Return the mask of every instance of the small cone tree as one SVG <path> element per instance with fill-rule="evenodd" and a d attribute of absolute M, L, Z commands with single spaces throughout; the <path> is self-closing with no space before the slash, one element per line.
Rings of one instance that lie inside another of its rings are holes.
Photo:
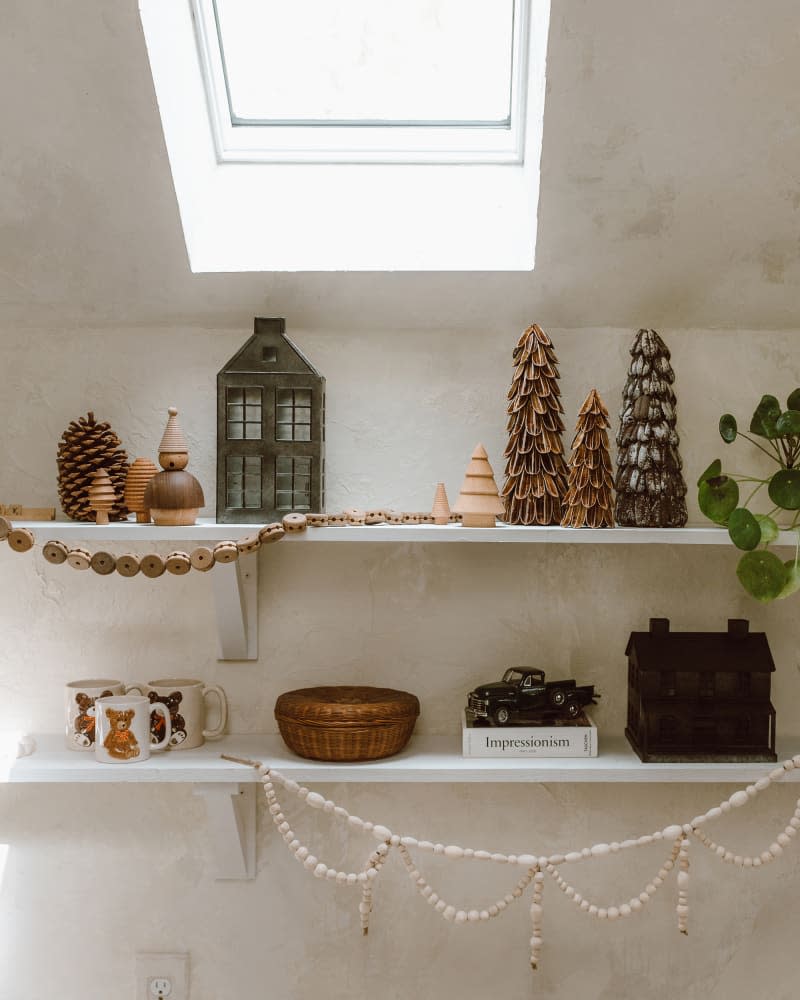
<path fill-rule="evenodd" d="M 438 482 L 432 508 L 432 513 L 435 524 L 443 525 L 449 523 L 451 511 L 444 484 Z"/>
<path fill-rule="evenodd" d="M 631 350 L 632 359 L 623 394 L 619 429 L 616 440 L 619 449 L 616 479 L 616 522 L 622 526 L 647 527 L 681 527 L 687 522 L 686 487 L 681 471 L 682 463 L 678 449 L 679 437 L 676 431 L 676 398 L 672 387 L 674 378 L 668 349 L 655 330 L 639 329 Z"/>
<path fill-rule="evenodd" d="M 564 501 L 564 513 L 561 524 L 566 527 L 613 527 L 612 483 L 613 478 L 607 430 L 609 426 L 608 412 L 596 390 L 592 389 L 579 412 L 569 468 L 568 486 Z"/>
<path fill-rule="evenodd" d="M 535 324 L 522 333 L 513 354 L 515 370 L 508 396 L 508 443 L 505 451 L 506 465 L 505 470 L 506 480 L 502 494 L 505 506 L 505 521 L 510 524 L 535 525 L 559 524 L 562 516 L 562 501 L 566 491 L 567 470 L 563 455 L 562 433 L 564 429 L 558 382 L 559 374 L 556 356 L 548 335 Z"/>
<path fill-rule="evenodd" d="M 111 479 L 108 473 L 104 468 L 94 472 L 93 477 L 88 489 L 89 506 L 95 513 L 95 520 L 98 525 L 109 525 L 109 511 L 113 509 L 117 499 Z"/>
<path fill-rule="evenodd" d="M 457 502 L 451 510 L 462 515 L 462 524 L 466 527 L 494 527 L 496 518 L 504 513 L 504 505 L 499 495 L 492 468 L 489 462 L 487 453 L 482 444 L 478 444 L 473 452 Z"/>

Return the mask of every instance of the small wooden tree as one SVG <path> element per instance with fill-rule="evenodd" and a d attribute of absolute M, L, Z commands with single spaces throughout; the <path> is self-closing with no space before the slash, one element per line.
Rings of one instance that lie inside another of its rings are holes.
<path fill-rule="evenodd" d="M 502 493 L 505 505 L 505 521 L 510 524 L 539 525 L 559 524 L 562 516 L 562 503 L 566 490 L 567 469 L 564 461 L 561 435 L 564 429 L 558 381 L 559 375 L 556 356 L 548 335 L 535 324 L 522 333 L 513 354 L 515 370 L 508 396 L 508 443 L 505 451 L 506 465 L 505 470 L 506 480 Z"/>
<path fill-rule="evenodd" d="M 607 430 L 610 426 L 608 412 L 596 390 L 592 389 L 579 412 L 570 462 L 567 493 L 564 499 L 564 513 L 561 524 L 566 527 L 614 527 L 612 493 L 613 478 Z"/>
<path fill-rule="evenodd" d="M 445 525 L 449 523 L 451 510 L 445 488 L 444 484 L 440 482 L 437 485 L 432 508 L 432 515 L 434 520 L 434 524 Z"/>
<path fill-rule="evenodd" d="M 639 329 L 631 350 L 632 360 L 623 393 L 619 430 L 616 439 L 619 450 L 616 480 L 616 522 L 622 526 L 645 527 L 681 527 L 687 522 L 686 487 L 681 471 L 682 464 L 678 449 L 679 439 L 676 429 L 676 398 L 672 386 L 675 378 L 668 349 L 655 330 Z"/>
<path fill-rule="evenodd" d="M 478 444 L 473 452 L 457 502 L 452 509 L 454 513 L 462 514 L 464 527 L 494 527 L 497 516 L 503 515 L 504 505 L 499 495 L 492 468 L 488 460 L 488 455 L 482 444 Z"/>

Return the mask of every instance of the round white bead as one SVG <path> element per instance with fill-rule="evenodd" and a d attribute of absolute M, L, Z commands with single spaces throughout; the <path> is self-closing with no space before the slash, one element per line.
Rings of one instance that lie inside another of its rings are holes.
<path fill-rule="evenodd" d="M 581 911 L 586 912 L 590 909 L 590 904 L 588 900 L 584 899 L 580 901 L 579 907 Z"/>
<path fill-rule="evenodd" d="M 373 836 L 380 841 L 390 840 L 392 835 L 391 831 L 387 827 L 380 825 L 374 825 L 372 829 Z"/>
<path fill-rule="evenodd" d="M 348 873 L 346 877 L 346 883 L 351 886 L 356 884 L 358 880 L 358 875 L 355 873 Z"/>
<path fill-rule="evenodd" d="M 413 837 L 408 836 L 400 837 L 400 842 L 403 846 L 408 847 L 416 847 L 418 843 L 417 839 Z"/>
<path fill-rule="evenodd" d="M 327 876 L 328 867 L 323 863 L 318 863 L 315 867 L 313 873 L 315 877 L 320 878 Z M 334 878 L 335 876 L 335 870 L 334 872 Z"/>
<path fill-rule="evenodd" d="M 747 791 L 739 790 L 731 795 L 728 801 L 729 801 L 732 807 L 740 807 L 747 803 L 748 799 Z"/>
<path fill-rule="evenodd" d="M 706 814 L 706 819 L 714 819 L 719 818 L 722 814 L 721 808 L 717 807 L 712 807 Z"/>
<path fill-rule="evenodd" d="M 446 910 L 447 906 L 446 902 L 442 899 L 438 899 L 434 907 L 437 912 L 442 913 Z"/>
<path fill-rule="evenodd" d="M 508 859 L 505 854 L 497 853 L 493 853 L 491 856 L 491 860 L 498 863 L 503 864 L 507 863 Z"/>
<path fill-rule="evenodd" d="M 687 888 L 689 884 L 690 878 L 688 873 L 684 871 L 680 871 L 677 876 L 677 883 L 678 887 L 683 889 Z"/>
<path fill-rule="evenodd" d="M 456 845 L 449 845 L 444 848 L 444 856 L 450 859 L 462 859 L 464 855 L 464 849 Z"/>
<path fill-rule="evenodd" d="M 786 773 L 786 772 L 782 766 L 780 766 L 771 771 L 768 776 L 771 781 L 777 781 L 782 779 Z"/>
<path fill-rule="evenodd" d="M 303 862 L 304 867 L 309 870 L 313 870 L 316 866 L 319 860 L 313 855 L 308 855 Z"/>
<path fill-rule="evenodd" d="M 640 846 L 647 846 L 653 842 L 653 837 L 650 835 L 643 835 L 638 838 L 637 843 Z"/>
<path fill-rule="evenodd" d="M 474 850 L 474 858 L 477 860 L 481 860 L 483 861 L 490 860 L 492 856 L 490 852 L 483 850 Z"/>
<path fill-rule="evenodd" d="M 637 897 L 635 897 L 630 900 L 629 904 L 631 911 L 636 912 L 641 911 L 643 905 L 641 900 Z"/>
<path fill-rule="evenodd" d="M 626 903 L 622 903 L 619 908 L 619 915 L 625 917 L 631 914 L 632 910 L 631 906 Z"/>
<path fill-rule="evenodd" d="M 662 834 L 665 839 L 674 840 L 681 836 L 683 832 L 682 826 L 675 824 L 664 828 Z"/>
<path fill-rule="evenodd" d="M 348 816 L 348 824 L 353 827 L 357 829 L 363 829 L 363 821 L 360 817 L 353 815 Z"/>
<path fill-rule="evenodd" d="M 490 917 L 495 917 L 500 912 L 498 906 L 493 903 L 488 909 L 488 913 Z"/>
<path fill-rule="evenodd" d="M 598 914 L 598 908 L 595 904 L 591 904 L 588 909 L 589 915 L 594 916 Z"/>
<path fill-rule="evenodd" d="M 456 914 L 456 910 L 454 906 L 448 904 L 443 911 L 443 917 L 448 920 L 453 920 Z"/>
<path fill-rule="evenodd" d="M 565 855 L 565 861 L 568 863 L 574 863 L 580 861 L 582 858 L 582 854 L 579 852 L 570 852 Z"/>
<path fill-rule="evenodd" d="M 470 910 L 467 915 L 468 922 L 478 922 L 480 919 L 480 911 L 476 910 Z M 488 913 L 487 916 L 488 919 Z"/>
<path fill-rule="evenodd" d="M 522 854 L 517 856 L 517 864 L 527 867 L 533 867 L 538 864 L 538 860 L 535 856 L 528 854 Z"/>
<path fill-rule="evenodd" d="M 607 856 L 610 852 L 610 848 L 608 844 L 603 843 L 599 843 L 592 846 L 590 850 L 592 855 L 598 857 Z"/>
<path fill-rule="evenodd" d="M 616 920 L 620 915 L 620 911 L 618 907 L 610 906 L 607 911 L 607 916 L 609 920 Z"/>
<path fill-rule="evenodd" d="M 430 852 L 434 851 L 434 845 L 432 842 L 425 840 L 419 840 L 418 845 L 419 849 L 423 851 Z"/>
<path fill-rule="evenodd" d="M 298 860 L 302 861 L 308 856 L 309 852 L 305 846 L 300 846 L 295 852 L 295 856 Z"/>
<path fill-rule="evenodd" d="M 467 915 L 466 911 L 458 910 L 455 914 L 455 922 L 458 924 L 462 924 L 467 922 Z"/>
<path fill-rule="evenodd" d="M 754 782 L 754 788 L 758 791 L 762 791 L 768 788 L 771 783 L 770 779 L 767 777 L 763 777 Z"/>

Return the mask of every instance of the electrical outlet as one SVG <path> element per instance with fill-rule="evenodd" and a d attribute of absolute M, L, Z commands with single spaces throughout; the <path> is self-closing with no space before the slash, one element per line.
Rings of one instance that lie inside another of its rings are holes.
<path fill-rule="evenodd" d="M 185 953 L 138 953 L 136 957 L 136 1000 L 189 1000 L 189 955 Z"/>

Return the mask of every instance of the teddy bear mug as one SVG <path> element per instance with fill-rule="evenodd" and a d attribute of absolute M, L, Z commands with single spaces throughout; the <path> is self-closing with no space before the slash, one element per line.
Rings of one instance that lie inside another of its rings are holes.
<path fill-rule="evenodd" d="M 69 749 L 90 751 L 94 750 L 96 726 L 95 711 L 95 702 L 98 697 L 127 694 L 131 688 L 120 681 L 108 679 L 86 679 L 68 682 L 65 688 L 66 744 Z"/>
<path fill-rule="evenodd" d="M 153 702 L 162 702 L 167 706 L 171 719 L 171 735 L 169 744 L 172 749 L 192 749 L 203 745 L 205 739 L 216 739 L 223 735 L 227 722 L 228 707 L 225 693 L 219 686 L 207 684 L 199 680 L 183 678 L 164 678 L 150 681 L 146 684 L 135 684 L 130 686 L 139 690 Z M 208 699 L 210 695 L 217 703 L 219 719 L 214 727 L 207 726 Z M 162 719 L 156 717 L 153 721 L 152 740 L 159 740 L 163 733 Z"/>
<path fill-rule="evenodd" d="M 148 760 L 151 750 L 167 749 L 171 733 L 170 710 L 161 702 L 152 702 L 144 696 L 119 695 L 97 698 L 95 703 L 96 727 L 95 755 L 97 760 L 104 763 L 132 763 Z M 164 738 L 158 742 L 151 742 L 151 717 L 156 713 L 164 719 Z"/>

